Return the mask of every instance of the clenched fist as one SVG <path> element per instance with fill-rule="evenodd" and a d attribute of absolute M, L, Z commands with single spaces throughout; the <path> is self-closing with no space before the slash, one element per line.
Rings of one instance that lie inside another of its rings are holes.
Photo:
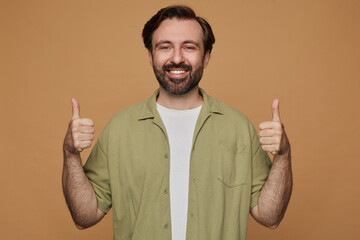
<path fill-rule="evenodd" d="M 280 155 L 289 151 L 290 144 L 286 135 L 283 124 L 281 123 L 279 109 L 279 99 L 274 99 L 272 106 L 272 121 L 262 122 L 259 126 L 260 130 L 259 135 L 260 139 L 259 140 L 262 145 L 262 149 L 267 152 L 271 152 L 273 155 L 278 154 Z"/>
<path fill-rule="evenodd" d="M 68 129 L 64 141 L 63 147 L 64 151 L 70 153 L 75 154 L 79 154 L 82 150 L 91 146 L 94 135 L 94 123 L 91 119 L 85 118 L 80 118 L 80 108 L 79 104 L 77 100 L 73 98 L 72 101 L 72 119 L 69 124 Z"/>

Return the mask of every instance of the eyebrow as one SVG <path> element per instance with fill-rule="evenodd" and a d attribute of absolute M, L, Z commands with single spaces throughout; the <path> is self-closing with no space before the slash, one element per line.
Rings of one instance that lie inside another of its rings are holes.
<path fill-rule="evenodd" d="M 159 42 L 155 44 L 155 48 L 162 44 L 171 44 L 171 42 L 167 40 L 161 40 L 163 41 L 159 41 Z"/>
<path fill-rule="evenodd" d="M 166 40 L 162 40 L 155 44 L 155 48 L 162 44 L 171 44 L 171 41 Z M 200 48 L 200 44 L 197 42 L 190 40 L 186 40 L 188 41 L 184 41 L 184 44 L 193 44 Z"/>
<path fill-rule="evenodd" d="M 183 42 L 186 44 L 191 43 L 189 44 L 193 44 L 200 48 L 200 44 L 197 42 L 190 40 Z"/>

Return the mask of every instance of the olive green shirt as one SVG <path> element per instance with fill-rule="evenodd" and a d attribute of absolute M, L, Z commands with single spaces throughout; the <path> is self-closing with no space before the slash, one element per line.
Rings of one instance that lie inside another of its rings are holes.
<path fill-rule="evenodd" d="M 99 209 L 106 213 L 113 207 L 113 228 L 115 240 L 171 240 L 170 196 L 169 192 L 170 156 L 169 145 L 166 130 L 156 109 L 158 90 L 146 101 L 130 107 L 120 112 L 111 119 L 103 131 L 93 149 L 84 167 L 86 173 L 96 193 Z M 242 113 L 207 95 L 204 91 L 200 89 L 203 99 L 203 105 L 196 124 L 191 154 L 187 226 L 186 240 L 245 240 L 248 222 L 249 210 L 257 204 L 260 191 L 267 178 L 271 166 L 271 162 L 267 154 L 262 150 L 255 128 Z"/>

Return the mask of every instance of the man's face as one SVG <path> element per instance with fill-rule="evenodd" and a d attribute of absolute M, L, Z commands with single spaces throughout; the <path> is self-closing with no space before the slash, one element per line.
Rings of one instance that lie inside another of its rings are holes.
<path fill-rule="evenodd" d="M 152 45 L 153 51 L 149 53 L 150 62 L 153 67 L 155 75 L 161 87 L 173 95 L 182 95 L 187 93 L 198 85 L 203 73 L 203 70 L 207 65 L 209 58 L 209 53 L 204 54 L 204 47 L 202 39 L 203 32 L 201 27 L 197 21 L 193 20 L 180 20 L 175 18 L 164 20 L 153 34 Z"/>

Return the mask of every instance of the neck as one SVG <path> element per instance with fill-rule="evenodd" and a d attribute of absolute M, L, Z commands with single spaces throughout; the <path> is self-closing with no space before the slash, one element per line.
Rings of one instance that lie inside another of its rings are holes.
<path fill-rule="evenodd" d="M 173 95 L 168 92 L 163 88 L 160 85 L 159 94 L 159 95 L 157 99 L 157 103 L 167 108 L 181 110 L 193 109 L 201 105 L 203 100 L 201 95 L 200 95 L 198 86 L 194 87 L 191 91 L 183 95 Z"/>

